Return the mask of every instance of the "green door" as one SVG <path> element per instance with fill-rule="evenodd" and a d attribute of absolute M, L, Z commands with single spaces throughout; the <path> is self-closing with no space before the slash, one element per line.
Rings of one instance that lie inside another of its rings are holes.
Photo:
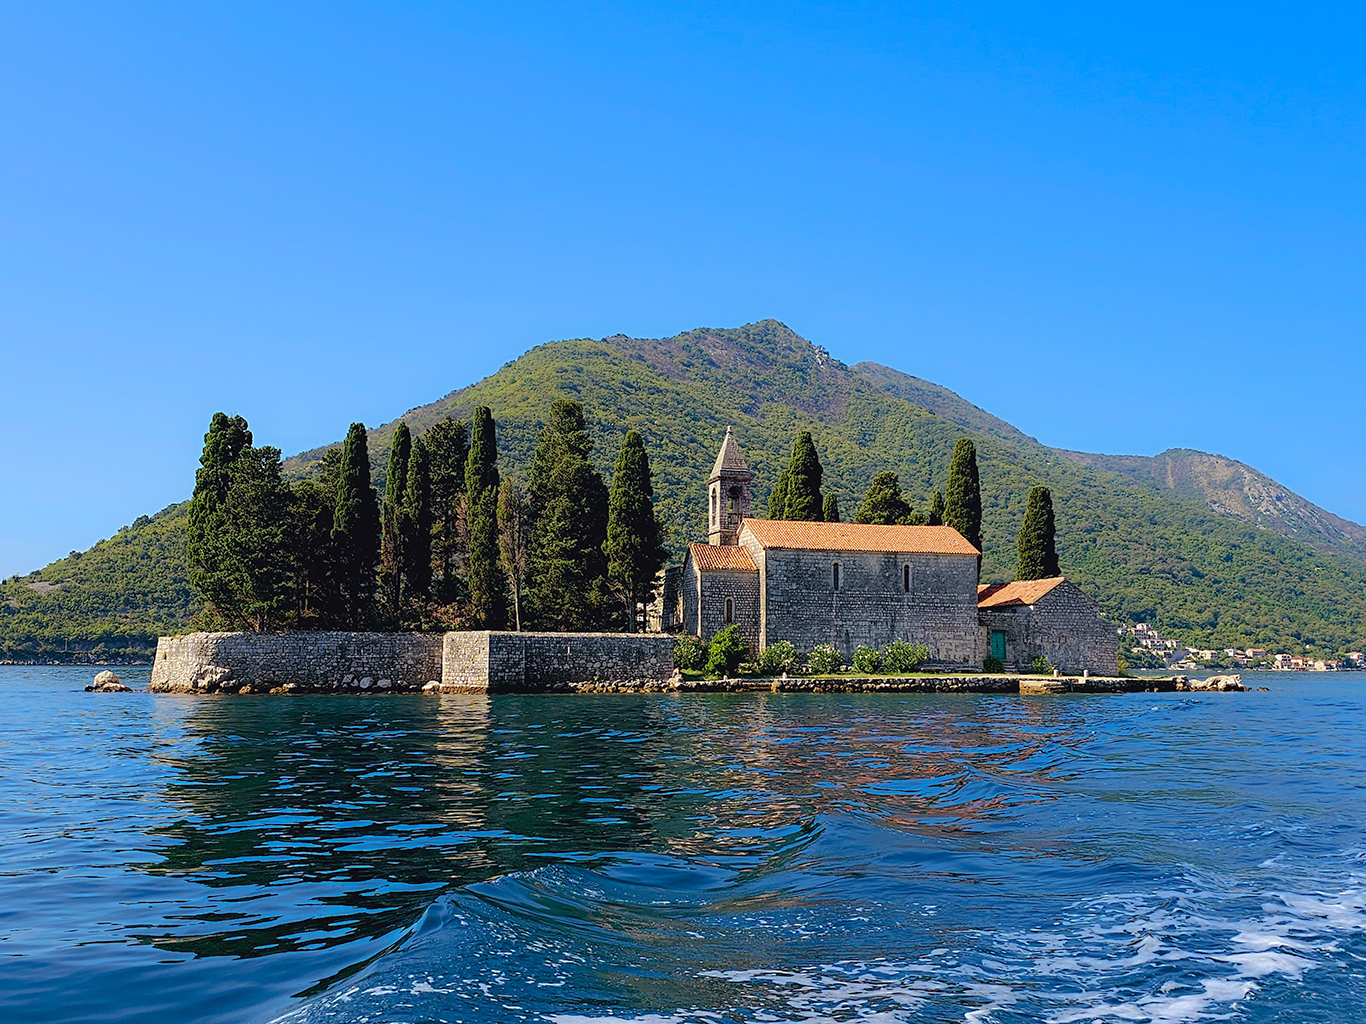
<path fill-rule="evenodd" d="M 1006 654 L 1006 634 L 1002 631 L 992 631 L 990 644 L 991 650 L 991 656 L 1004 662 Z"/>

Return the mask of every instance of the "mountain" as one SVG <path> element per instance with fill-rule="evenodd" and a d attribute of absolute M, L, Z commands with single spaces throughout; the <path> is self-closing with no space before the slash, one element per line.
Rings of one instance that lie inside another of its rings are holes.
<path fill-rule="evenodd" d="M 483 380 L 401 416 L 418 433 L 447 415 L 467 419 L 476 405 L 489 405 L 496 417 L 502 470 L 525 476 L 542 419 L 557 396 L 583 401 L 596 446 L 594 458 L 606 476 L 627 428 L 643 433 L 654 470 L 659 514 L 670 529 L 674 551 L 705 534 L 704 478 L 727 425 L 733 425 L 754 473 L 756 508 L 761 508 L 799 430 L 810 428 L 841 507 L 850 517 L 874 472 L 897 470 L 909 500 L 923 505 L 944 482 L 956 439 L 970 435 L 978 446 L 984 504 L 984 579 L 1011 578 L 1016 539 L 1029 487 L 1041 483 L 1053 488 L 1063 569 L 1118 621 L 1151 621 L 1176 635 L 1215 646 L 1247 644 L 1330 653 L 1358 646 L 1366 632 L 1366 556 L 1355 546 L 1361 528 L 1325 513 L 1251 470 L 1278 508 L 1304 510 L 1276 518 L 1263 511 L 1243 478 L 1216 468 L 1157 470 L 1158 461 L 1083 455 L 1050 448 L 940 386 L 874 363 L 848 366 L 774 320 L 734 329 L 699 329 L 665 339 L 580 339 L 542 344 Z M 0 586 L 0 650 L 13 656 L 72 645 L 128 643 L 139 629 L 147 641 L 189 612 L 182 553 L 173 551 L 184 513 L 171 508 L 84 553 Z M 370 431 L 373 475 L 380 486 L 395 420 Z M 325 448 L 288 459 L 286 471 L 300 477 L 312 472 Z M 1165 464 L 1197 467 L 1184 457 Z M 1230 487 L 1247 498 L 1234 502 Z"/>

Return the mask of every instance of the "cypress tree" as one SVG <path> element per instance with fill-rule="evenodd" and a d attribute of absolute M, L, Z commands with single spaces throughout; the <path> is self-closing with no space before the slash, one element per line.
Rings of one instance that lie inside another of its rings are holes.
<path fill-rule="evenodd" d="M 464 543 L 462 526 L 466 497 L 465 472 L 468 455 L 468 431 L 465 423 L 448 417 L 433 426 L 425 436 L 430 478 L 430 502 L 432 522 L 432 562 L 436 573 L 434 596 L 438 603 L 445 605 L 459 601 L 464 595 Z"/>
<path fill-rule="evenodd" d="M 789 472 L 789 488 L 786 507 L 785 518 L 792 521 L 821 521 L 823 514 L 821 487 L 823 473 L 810 432 L 802 430 L 794 443 Z"/>
<path fill-rule="evenodd" d="M 963 438 L 958 441 L 953 454 L 945 495 L 944 524 L 953 527 L 970 543 L 980 551 L 982 546 L 981 524 L 982 516 L 980 485 L 974 444 L 969 438 Z M 978 556 L 978 572 L 980 577 L 981 555 Z"/>
<path fill-rule="evenodd" d="M 510 585 L 513 603 L 515 628 L 520 632 L 522 628 L 522 600 L 526 584 L 530 554 L 530 501 L 525 491 L 512 478 L 503 478 L 500 487 L 498 509 L 499 541 L 502 563 Z"/>
<path fill-rule="evenodd" d="M 467 558 L 469 617 L 473 628 L 496 630 L 505 627 L 507 604 L 506 581 L 500 559 L 497 514 L 499 479 L 497 465 L 496 426 L 488 407 L 480 406 L 474 412 L 470 448 L 466 465 L 466 503 L 469 538 Z"/>
<path fill-rule="evenodd" d="M 340 459 L 340 451 L 332 447 L 324 455 L 324 471 L 319 478 L 296 481 L 288 491 L 288 548 L 293 553 L 292 576 L 289 588 L 293 598 L 296 629 L 324 629 L 333 626 L 338 615 L 334 584 L 333 548 L 331 536 L 335 503 L 336 468 Z M 332 470 L 329 477 L 326 466 L 330 461 Z"/>
<path fill-rule="evenodd" d="M 211 623 L 220 606 L 226 607 L 231 604 L 232 572 L 227 553 L 222 545 L 222 507 L 230 486 L 232 468 L 244 449 L 251 448 L 253 438 L 246 420 L 240 416 L 230 417 L 219 411 L 213 416 L 207 433 L 189 509 L 186 536 L 186 554 L 190 583 L 205 605 L 206 619 Z"/>
<path fill-rule="evenodd" d="M 637 431 L 629 430 L 625 437 L 615 465 L 609 498 L 606 537 L 607 575 L 614 592 L 625 604 L 627 632 L 635 632 L 638 607 L 651 600 L 657 575 L 668 555 L 662 543 L 662 531 L 655 517 L 651 471 L 641 436 Z"/>
<path fill-rule="evenodd" d="M 380 533 L 379 503 L 371 481 L 367 435 L 363 423 L 352 423 L 344 443 L 338 477 L 332 531 L 337 572 L 337 588 L 342 625 L 353 630 L 366 628 L 373 621 L 377 563 L 379 559 Z"/>
<path fill-rule="evenodd" d="M 418 437 L 412 441 L 405 481 L 405 487 L 400 521 L 406 597 L 410 600 L 424 603 L 430 599 L 432 575 L 432 519 L 430 503 L 430 477 L 427 447 L 422 438 Z"/>
<path fill-rule="evenodd" d="M 229 486 L 220 511 L 218 541 L 225 556 L 231 579 L 226 605 L 219 608 L 233 628 L 261 631 L 285 628 L 292 621 L 293 603 L 288 589 L 294 561 L 287 534 L 289 492 L 282 480 L 280 451 L 276 448 L 246 446 L 231 466 Z"/>
<path fill-rule="evenodd" d="M 1050 489 L 1043 486 L 1034 486 L 1028 495 L 1025 515 L 1018 538 L 1018 557 L 1017 580 L 1045 579 L 1061 575 L 1056 548 L 1054 512 Z"/>
<path fill-rule="evenodd" d="M 896 525 L 905 523 L 911 511 L 900 490 L 898 474 L 891 471 L 884 471 L 875 475 L 855 515 L 855 523 L 886 525 Z"/>
<path fill-rule="evenodd" d="M 836 523 L 841 522 L 837 497 L 833 490 L 825 495 L 823 511 L 823 518 L 825 522 Z"/>
<path fill-rule="evenodd" d="M 581 403 L 560 399 L 552 404 L 550 421 L 540 434 L 533 460 L 530 488 L 533 527 L 529 569 L 528 602 L 537 628 L 576 631 L 598 628 L 611 604 L 604 553 L 608 512 L 608 491 L 600 475 L 587 458 L 592 448 Z"/>
<path fill-rule="evenodd" d="M 402 590 L 404 559 L 403 547 L 402 508 L 406 486 L 406 475 L 411 452 L 411 435 L 406 423 L 400 422 L 393 435 L 386 474 L 384 495 L 381 510 L 381 533 L 380 590 L 383 597 L 386 615 L 393 624 L 397 622 L 403 598 Z"/>
<path fill-rule="evenodd" d="M 936 490 L 931 503 L 928 515 L 927 525 L 938 526 L 944 525 L 945 509 L 945 500 L 943 491 Z"/>
<path fill-rule="evenodd" d="M 790 475 L 788 470 L 784 469 L 779 475 L 769 496 L 768 503 L 768 519 L 773 520 L 785 520 L 790 481 Z"/>

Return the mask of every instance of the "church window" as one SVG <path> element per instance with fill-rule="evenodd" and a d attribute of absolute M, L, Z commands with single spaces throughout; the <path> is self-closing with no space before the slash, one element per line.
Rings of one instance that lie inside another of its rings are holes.
<path fill-rule="evenodd" d="M 909 594 L 911 579 L 911 570 L 909 564 L 903 566 L 903 591 Z"/>
<path fill-rule="evenodd" d="M 837 591 L 840 589 L 841 565 L 837 562 L 832 565 L 832 581 L 833 589 Z"/>
<path fill-rule="evenodd" d="M 725 600 L 725 622 L 728 624 L 733 623 L 734 619 L 734 608 L 733 599 L 728 596 Z"/>
<path fill-rule="evenodd" d="M 717 493 L 713 490 L 710 495 L 711 521 L 712 525 L 716 525 L 717 521 Z"/>

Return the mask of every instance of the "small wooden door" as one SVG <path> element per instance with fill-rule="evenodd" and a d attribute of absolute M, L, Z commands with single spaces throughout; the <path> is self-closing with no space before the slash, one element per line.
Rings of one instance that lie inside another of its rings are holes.
<path fill-rule="evenodd" d="M 1006 634 L 1002 631 L 992 631 L 990 640 L 991 656 L 1004 662 L 1006 654 Z"/>

